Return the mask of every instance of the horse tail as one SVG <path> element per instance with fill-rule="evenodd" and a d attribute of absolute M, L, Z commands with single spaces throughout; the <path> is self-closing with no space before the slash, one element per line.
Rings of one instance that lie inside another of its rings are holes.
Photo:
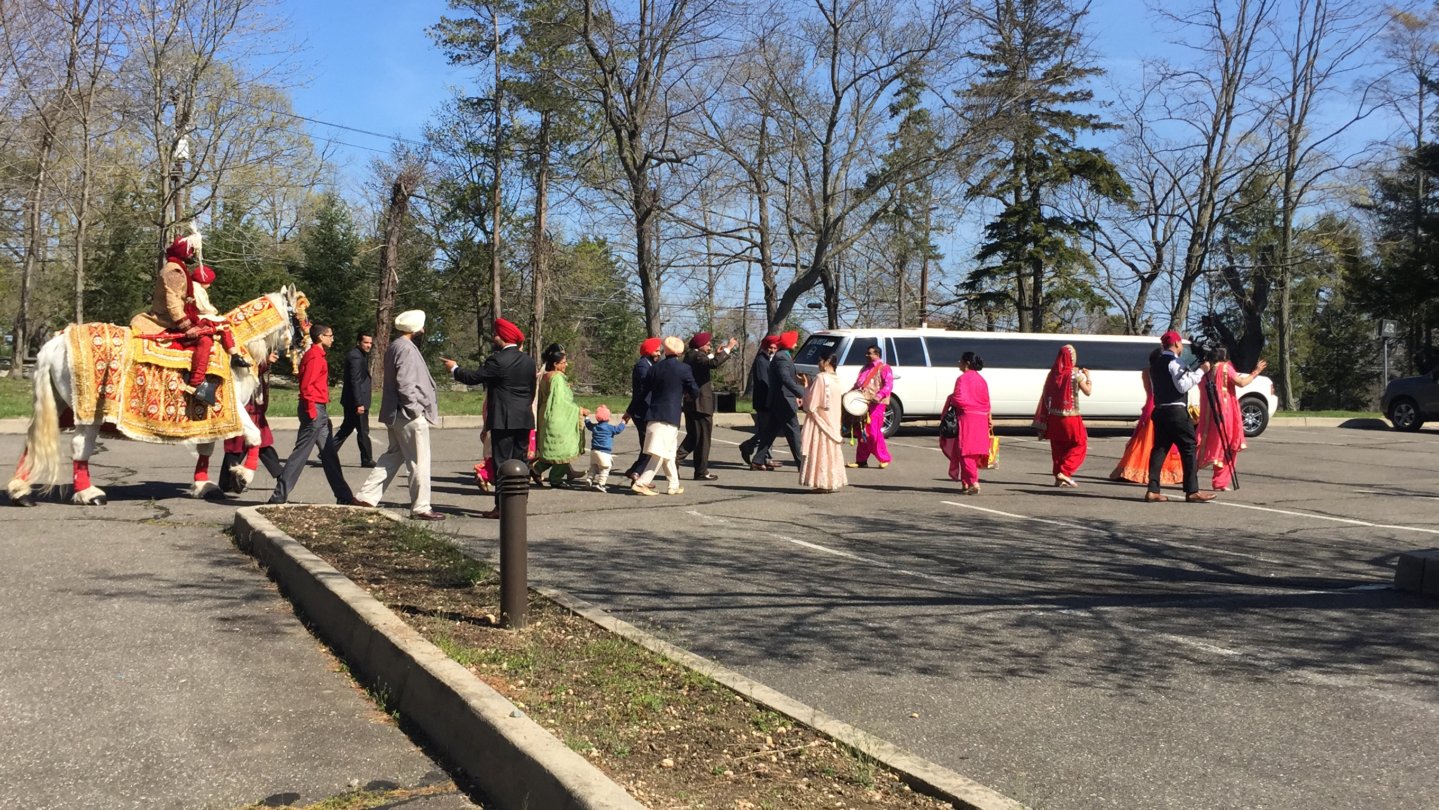
<path fill-rule="evenodd" d="M 61 349 L 65 348 L 65 335 L 51 339 L 38 355 L 33 382 L 33 410 L 27 434 L 25 451 L 11 486 L 12 497 L 17 481 L 41 485 L 44 492 L 48 493 L 57 487 L 60 470 L 60 439 L 59 414 L 53 374 L 58 370 L 52 367 L 57 359 L 63 362 L 64 355 L 51 348 L 58 342 Z"/>

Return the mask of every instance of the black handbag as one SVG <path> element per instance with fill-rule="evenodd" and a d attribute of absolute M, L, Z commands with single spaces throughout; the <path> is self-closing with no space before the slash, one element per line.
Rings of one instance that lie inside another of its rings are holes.
<path fill-rule="evenodd" d="M 939 434 L 941 438 L 950 439 L 958 438 L 958 410 L 952 403 L 948 403 L 942 411 L 940 422 Z"/>

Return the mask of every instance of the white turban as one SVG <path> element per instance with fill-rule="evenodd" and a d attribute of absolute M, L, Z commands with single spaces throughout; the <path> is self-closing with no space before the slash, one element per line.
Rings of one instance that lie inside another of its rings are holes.
<path fill-rule="evenodd" d="M 676 356 L 683 355 L 685 350 L 685 344 L 683 340 L 675 336 L 665 337 L 663 345 L 666 354 Z"/>
<path fill-rule="evenodd" d="M 395 319 L 395 326 L 401 333 L 414 333 L 423 331 L 425 324 L 426 316 L 424 310 L 409 310 L 399 314 Z"/>

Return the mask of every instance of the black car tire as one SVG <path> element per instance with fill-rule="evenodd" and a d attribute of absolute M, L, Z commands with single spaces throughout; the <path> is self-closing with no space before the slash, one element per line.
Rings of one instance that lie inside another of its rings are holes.
<path fill-rule="evenodd" d="M 1410 432 L 1418 431 L 1424 423 L 1416 401 L 1408 397 L 1398 397 L 1390 405 L 1388 416 L 1395 430 Z"/>
<path fill-rule="evenodd" d="M 1269 419 L 1268 404 L 1262 396 L 1250 395 L 1241 399 L 1240 408 L 1244 435 L 1248 438 L 1256 437 L 1263 433 L 1267 426 Z"/>
<path fill-rule="evenodd" d="M 886 409 L 882 433 L 886 439 L 893 437 L 899 428 L 903 417 L 903 408 L 898 398 L 891 395 L 891 400 Z"/>

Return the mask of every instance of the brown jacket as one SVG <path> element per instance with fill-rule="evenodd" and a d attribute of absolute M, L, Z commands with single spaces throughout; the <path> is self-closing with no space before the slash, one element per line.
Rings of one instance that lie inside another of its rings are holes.
<path fill-rule="evenodd" d="M 184 265 L 168 260 L 157 276 L 154 284 L 151 308 L 148 312 L 139 314 L 132 319 L 131 328 L 140 334 L 151 334 L 163 331 L 177 331 L 189 328 L 193 323 L 186 313 L 189 274 Z"/>

